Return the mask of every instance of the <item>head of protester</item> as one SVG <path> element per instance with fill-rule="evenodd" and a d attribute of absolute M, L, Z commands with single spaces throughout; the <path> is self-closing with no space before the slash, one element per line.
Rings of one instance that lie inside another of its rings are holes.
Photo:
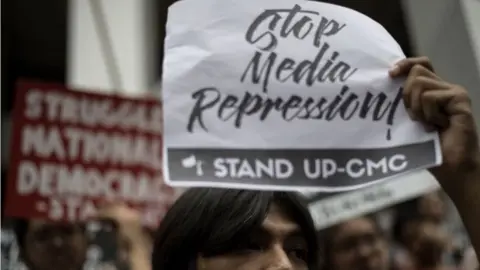
<path fill-rule="evenodd" d="M 14 225 L 14 229 L 20 250 L 20 258 L 29 270 L 49 270 L 54 269 L 77 270 L 83 269 L 86 265 L 88 248 L 93 244 L 107 253 L 113 253 L 110 258 L 100 258 L 99 266 L 111 264 L 118 268 L 123 268 L 139 270 L 148 270 L 150 266 L 151 239 L 142 226 L 138 212 L 122 204 L 112 203 L 101 207 L 97 213 L 91 220 L 97 223 L 112 224 L 115 229 L 111 239 L 104 236 L 98 239 L 87 228 L 88 222 L 82 223 L 74 223 L 58 222 L 36 219 L 31 220 L 17 219 Z M 111 243 L 105 243 L 101 241 L 111 241 Z"/>
<path fill-rule="evenodd" d="M 324 270 L 348 270 L 352 269 L 361 270 L 385 270 L 390 269 L 390 263 L 388 245 L 387 240 L 384 235 L 381 228 L 376 219 L 372 216 L 365 216 L 352 219 L 332 227 L 320 233 L 320 238 L 322 242 L 324 251 Z"/>
<path fill-rule="evenodd" d="M 407 259 L 411 268 L 418 269 L 444 269 L 441 267 L 446 267 L 451 266 L 449 249 L 448 240 L 448 236 L 441 226 L 438 224 L 436 219 L 429 216 L 425 216 L 421 209 L 411 209 L 410 211 L 397 213 L 393 228 L 393 240 L 399 245 L 394 253 L 394 259 L 397 265 L 403 265 Z M 399 260 L 398 255 L 403 254 L 403 258 Z M 400 210 L 405 211 L 408 208 Z M 406 269 L 405 265 L 402 269 Z"/>
<path fill-rule="evenodd" d="M 437 223 L 442 223 L 446 217 L 448 208 L 447 207 L 446 197 L 444 193 L 440 191 L 431 192 L 419 197 L 405 202 L 397 206 L 397 211 L 404 212 L 404 214 L 413 213 L 417 216 L 423 218 L 428 219 Z"/>
<path fill-rule="evenodd" d="M 17 221 L 14 227 L 20 251 L 21 258 L 26 265 L 31 270 L 49 270 L 53 269 L 76 270 L 82 269 L 86 256 L 88 242 L 83 225 L 51 222 L 42 220 L 28 220 L 22 219 Z"/>
<path fill-rule="evenodd" d="M 440 190 L 436 192 L 431 192 L 423 196 L 418 199 L 418 205 L 419 213 L 426 218 L 430 219 L 433 221 L 440 223 L 444 221 L 446 215 L 447 209 L 446 197 Z"/>
<path fill-rule="evenodd" d="M 227 189 L 199 188 L 186 191 L 176 202 L 168 212 L 160 225 L 153 249 L 152 264 L 152 270 L 241 270 L 245 269 L 252 270 L 275 269 L 297 270 L 318 269 L 318 248 L 313 221 L 307 209 L 301 200 L 296 194 L 284 192 L 275 192 Z"/>

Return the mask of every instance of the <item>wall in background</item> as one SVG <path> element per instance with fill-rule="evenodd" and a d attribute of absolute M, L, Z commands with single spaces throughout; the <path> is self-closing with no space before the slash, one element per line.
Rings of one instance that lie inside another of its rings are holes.
<path fill-rule="evenodd" d="M 462 10 L 465 15 L 466 26 L 469 31 L 473 49 L 474 49 L 477 60 L 477 68 L 480 72 L 480 0 L 461 0 Z"/>
<path fill-rule="evenodd" d="M 145 93 L 152 85 L 158 75 L 157 70 L 157 41 L 156 0 L 103 0 L 98 1 L 102 8 L 103 12 L 102 18 L 106 24 L 112 47 L 122 81 L 122 88 L 119 92 L 135 95 Z M 70 87 L 96 89 L 103 91 L 114 91 L 111 79 L 107 70 L 106 56 L 102 50 L 99 25 L 95 19 L 90 0 L 69 0 L 68 47 L 68 55 L 67 60 L 68 64 L 67 81 Z"/>
<path fill-rule="evenodd" d="M 470 16 L 466 16 L 465 10 L 471 9 L 464 4 L 478 4 L 476 3 L 467 3 L 475 0 L 424 0 L 420 1 L 414 0 L 403 0 L 412 39 L 412 44 L 418 55 L 426 55 L 431 59 L 438 74 L 448 80 L 462 85 L 469 90 L 472 100 L 478 126 L 480 127 L 480 74 L 478 62 L 479 62 L 475 56 L 480 53 L 479 47 L 480 41 L 480 17 L 475 18 L 479 23 L 472 23 Z M 475 12 L 480 13 L 480 8 Z"/>

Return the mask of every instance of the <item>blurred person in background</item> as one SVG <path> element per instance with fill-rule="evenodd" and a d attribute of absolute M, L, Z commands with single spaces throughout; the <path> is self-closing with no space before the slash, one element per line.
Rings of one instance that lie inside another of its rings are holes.
<path fill-rule="evenodd" d="M 441 191 L 434 191 L 436 192 L 431 192 L 424 195 L 414 200 L 415 206 L 418 210 L 419 215 L 428 219 L 435 222 L 439 223 L 439 224 L 444 222 L 447 214 L 446 195 Z"/>
<path fill-rule="evenodd" d="M 185 192 L 170 209 L 162 221 L 154 244 L 152 262 L 154 270 L 294 270 L 318 270 L 318 248 L 314 225 L 309 212 L 300 197 L 293 193 L 227 189 L 201 188 L 194 188 Z"/>
<path fill-rule="evenodd" d="M 394 233 L 394 238 L 397 242 L 397 245 L 392 245 L 393 257 L 395 269 L 405 270 L 410 269 L 424 269 L 428 270 L 449 269 L 454 269 L 457 267 L 448 260 L 450 240 L 448 236 L 441 226 L 434 220 L 415 215 L 413 212 L 412 215 L 399 218 L 395 224 Z"/>
<path fill-rule="evenodd" d="M 14 223 L 14 228 L 20 252 L 20 257 L 29 270 L 50 270 L 54 269 L 71 270 L 79 270 L 83 268 L 90 240 L 87 236 L 85 225 L 82 223 L 62 223 L 40 220 L 31 220 L 19 219 Z M 140 270 L 146 270 L 150 269 L 150 258 L 151 240 L 145 233 L 141 225 L 139 217 L 137 212 L 125 206 L 118 204 L 112 204 L 100 209 L 96 218 L 100 220 L 110 220 L 116 223 L 118 230 L 119 259 L 127 262 L 131 269 Z"/>
<path fill-rule="evenodd" d="M 20 258 L 30 270 L 50 270 L 55 269 L 74 270 L 78 270 L 82 269 L 86 256 L 88 245 L 88 240 L 86 235 L 85 228 L 82 224 L 71 224 L 57 223 L 40 220 L 29 220 L 21 219 L 16 221 L 14 228 L 20 252 Z"/>
<path fill-rule="evenodd" d="M 324 251 L 324 265 L 323 269 L 328 270 L 386 270 L 390 269 L 389 244 L 379 224 L 374 216 L 365 216 L 352 219 L 327 229 L 319 233 L 319 237 Z"/>
<path fill-rule="evenodd" d="M 462 260 L 463 255 L 466 248 L 469 244 L 467 233 L 456 211 L 455 207 L 451 206 L 447 196 L 441 191 L 435 191 L 400 204 L 395 207 L 397 216 L 393 230 L 393 236 L 397 242 L 401 242 L 401 231 L 405 224 L 415 219 L 425 219 L 437 226 L 439 231 L 443 231 L 448 234 L 448 246 L 443 255 L 443 262 L 449 266 L 459 266 Z M 397 251 L 401 251 L 401 247 L 397 247 Z"/>
<path fill-rule="evenodd" d="M 444 228 L 450 235 L 451 250 L 450 258 L 448 258 L 452 264 L 459 265 L 461 261 L 466 248 L 470 245 L 467 233 L 456 210 L 455 206 L 453 206 L 448 197 L 443 191 L 440 190 L 435 192 L 431 192 L 413 201 L 418 209 L 415 209 L 419 215 L 436 223 Z"/>
<path fill-rule="evenodd" d="M 395 216 L 398 216 L 400 218 L 408 218 L 408 216 L 413 216 L 416 218 L 420 218 L 427 219 L 440 225 L 442 225 L 446 220 L 447 213 L 446 196 L 440 191 L 434 191 L 421 196 L 401 203 L 395 206 Z"/>
<path fill-rule="evenodd" d="M 319 238 L 323 245 L 324 249 L 324 270 L 386 270 L 390 269 L 403 270 L 412 270 L 423 269 L 427 270 L 450 269 L 442 261 L 444 253 L 447 247 L 447 240 L 446 236 L 441 229 L 435 222 L 424 219 L 413 219 L 405 220 L 405 224 L 403 224 L 402 241 L 406 245 L 406 249 L 394 249 L 393 253 L 390 252 L 393 246 L 379 224 L 378 221 L 374 215 L 370 215 L 352 219 L 344 222 L 320 232 Z"/>

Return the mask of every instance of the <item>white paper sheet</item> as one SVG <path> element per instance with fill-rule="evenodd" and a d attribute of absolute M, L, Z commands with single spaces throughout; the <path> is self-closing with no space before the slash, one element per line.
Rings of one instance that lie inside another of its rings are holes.
<path fill-rule="evenodd" d="M 388 75 L 389 68 L 405 57 L 399 45 L 382 26 L 358 12 L 335 5 L 310 1 L 275 0 L 182 0 L 169 7 L 162 84 L 164 111 L 164 170 L 166 183 L 175 186 L 207 186 L 283 190 L 346 191 L 366 186 L 388 178 L 441 163 L 438 134 L 425 132 L 421 125 L 409 120 L 401 99 L 402 80 L 392 80 Z"/>

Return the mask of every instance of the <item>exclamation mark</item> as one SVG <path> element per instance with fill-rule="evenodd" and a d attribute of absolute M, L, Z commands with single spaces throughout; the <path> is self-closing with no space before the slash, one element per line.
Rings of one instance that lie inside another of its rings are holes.
<path fill-rule="evenodd" d="M 389 113 L 387 119 L 387 124 L 389 125 L 386 136 L 387 140 L 391 140 L 392 136 L 391 131 L 391 126 L 393 126 L 394 121 L 396 112 L 397 112 L 398 107 L 401 102 L 402 98 L 403 88 L 404 87 L 400 88 L 394 100 L 391 104 Z"/>

